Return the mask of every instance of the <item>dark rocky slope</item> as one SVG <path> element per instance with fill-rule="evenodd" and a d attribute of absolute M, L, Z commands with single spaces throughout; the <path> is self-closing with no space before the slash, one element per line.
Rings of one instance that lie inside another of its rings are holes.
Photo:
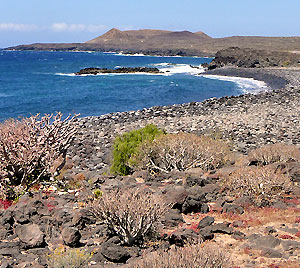
<path fill-rule="evenodd" d="M 286 52 L 276 52 L 261 50 L 256 50 L 244 48 L 234 47 L 218 51 L 213 61 L 208 65 L 208 69 L 213 69 L 222 67 L 227 66 L 233 66 L 245 68 L 254 68 L 277 67 L 300 67 L 300 55 L 295 54 Z"/>

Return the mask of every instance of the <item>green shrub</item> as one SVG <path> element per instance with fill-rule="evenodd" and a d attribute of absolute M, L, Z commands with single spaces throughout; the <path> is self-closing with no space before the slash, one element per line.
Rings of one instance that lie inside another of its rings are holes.
<path fill-rule="evenodd" d="M 101 198 L 103 194 L 103 192 L 99 189 L 95 189 L 94 192 L 94 198 L 97 199 Z"/>
<path fill-rule="evenodd" d="M 132 171 L 129 164 L 129 160 L 131 156 L 137 153 L 140 144 L 145 141 L 152 141 L 156 137 L 165 133 L 155 125 L 150 124 L 145 127 L 140 129 L 131 131 L 123 134 L 123 135 L 116 138 L 114 142 L 113 149 L 113 160 L 112 165 L 110 170 L 113 174 L 126 175 L 130 174 Z"/>
<path fill-rule="evenodd" d="M 284 61 L 282 64 L 283 67 L 286 67 L 290 65 L 290 61 L 286 60 L 288 61 Z"/>

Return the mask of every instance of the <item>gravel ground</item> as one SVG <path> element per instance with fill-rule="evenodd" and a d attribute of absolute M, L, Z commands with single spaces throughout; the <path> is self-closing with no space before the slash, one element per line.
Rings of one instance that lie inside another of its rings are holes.
<path fill-rule="evenodd" d="M 136 111 L 122 112 L 83 118 L 79 118 L 78 123 L 80 128 L 69 154 L 74 163 L 73 173 L 85 172 L 88 177 L 105 171 L 108 167 L 113 140 L 118 135 L 130 130 L 142 127 L 148 124 L 153 123 L 171 133 L 182 131 L 200 134 L 212 133 L 216 132 L 221 133 L 225 139 L 230 139 L 234 146 L 235 150 L 245 153 L 252 149 L 268 143 L 283 142 L 291 144 L 300 144 L 300 69 L 243 69 L 227 68 L 208 72 L 212 74 L 247 77 L 265 81 L 272 90 L 255 95 L 248 94 L 230 97 L 215 98 L 200 102 L 195 102 L 179 105 L 154 107 Z"/>

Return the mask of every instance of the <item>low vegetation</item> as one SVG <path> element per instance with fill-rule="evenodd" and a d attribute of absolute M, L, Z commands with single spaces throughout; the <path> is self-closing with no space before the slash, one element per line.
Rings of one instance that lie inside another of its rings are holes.
<path fill-rule="evenodd" d="M 83 268 L 87 267 L 87 265 L 92 256 L 93 255 L 88 253 L 84 250 L 78 249 L 67 249 L 61 246 L 56 249 L 50 254 L 48 255 L 47 262 L 49 268 Z"/>
<path fill-rule="evenodd" d="M 202 244 L 190 245 L 183 248 L 175 248 L 168 251 L 157 251 L 144 256 L 143 258 L 130 265 L 130 267 L 135 268 L 197 268 L 199 267 L 204 268 L 227 268 L 231 267 L 230 260 L 225 252 L 216 245 L 208 243 Z"/>
<path fill-rule="evenodd" d="M 292 185 L 290 178 L 288 176 L 275 171 L 273 167 L 267 166 L 260 167 L 253 166 L 249 167 L 242 167 L 236 170 L 224 178 L 223 182 L 223 186 L 227 190 L 229 195 L 231 195 L 236 198 L 239 197 L 246 196 L 250 197 L 251 201 L 255 204 L 259 206 L 268 205 L 277 200 L 281 196 L 286 193 L 290 192 Z"/>
<path fill-rule="evenodd" d="M 156 230 L 161 217 L 167 212 L 170 206 L 166 204 L 162 197 L 154 194 L 145 190 L 137 189 L 122 189 L 124 190 L 115 191 L 108 193 L 103 193 L 101 197 L 89 204 L 91 213 L 101 222 L 105 223 L 113 234 L 118 236 L 124 244 L 132 245 L 143 240 L 147 234 L 152 233 Z"/>
<path fill-rule="evenodd" d="M 3 198 L 12 198 L 24 191 L 28 190 L 34 184 L 48 178 L 63 167 L 66 157 L 66 150 L 69 147 L 76 132 L 76 124 L 72 124 L 77 116 L 69 116 L 63 120 L 61 112 L 54 115 L 45 115 L 41 117 L 39 114 L 20 120 L 9 119 L 0 125 L 0 187 Z"/>
<path fill-rule="evenodd" d="M 300 159 L 300 151 L 298 147 L 294 145 L 289 145 L 282 143 L 278 143 L 274 144 L 266 145 L 260 148 L 254 150 L 249 153 L 248 158 L 249 159 L 253 161 L 257 161 L 258 166 L 259 165 L 268 165 L 274 163 L 280 163 L 290 161 L 290 160 L 295 161 L 299 161 Z"/>
<path fill-rule="evenodd" d="M 137 154 L 133 157 L 136 167 L 154 172 L 158 172 L 160 171 L 168 173 L 174 170 L 181 171 L 199 167 L 205 170 L 220 168 L 225 162 L 230 152 L 229 147 L 223 140 L 217 140 L 207 136 L 198 136 L 194 134 L 184 133 L 179 133 L 177 134 L 169 134 L 157 137 L 152 141 L 145 142 L 140 146 Z"/>
<path fill-rule="evenodd" d="M 124 133 L 123 135 L 116 138 L 114 142 L 113 149 L 113 158 L 112 165 L 110 170 L 113 174 L 126 175 L 130 174 L 132 170 L 129 163 L 131 156 L 136 154 L 141 143 L 147 141 L 152 141 L 156 137 L 164 134 L 164 131 L 151 124 L 143 128 Z"/>

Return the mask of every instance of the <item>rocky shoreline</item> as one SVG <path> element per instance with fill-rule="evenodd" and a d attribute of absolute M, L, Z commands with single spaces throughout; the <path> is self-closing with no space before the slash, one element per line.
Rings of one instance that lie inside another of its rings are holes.
<path fill-rule="evenodd" d="M 265 82 L 268 87 L 272 90 L 282 89 L 286 87 L 289 83 L 290 79 L 293 79 L 290 77 L 286 77 L 282 74 L 280 72 L 278 69 L 270 69 L 266 70 L 251 68 L 242 68 L 226 67 L 222 67 L 224 68 L 220 68 L 212 70 L 208 70 L 203 74 L 210 75 L 227 76 L 231 77 L 252 78 L 256 80 Z"/>
<path fill-rule="evenodd" d="M 69 155 L 74 164 L 73 173 L 84 172 L 88 178 L 96 173 L 101 173 L 107 170 L 110 160 L 110 154 L 113 140 L 116 136 L 133 129 L 139 128 L 151 123 L 163 128 L 168 132 L 173 133 L 182 131 L 199 134 L 207 134 L 216 133 L 221 134 L 223 138 L 231 140 L 236 151 L 244 153 L 265 144 L 280 142 L 295 144 L 300 144 L 300 126 L 299 122 L 300 106 L 300 70 L 294 69 L 251 69 L 225 68 L 208 72 L 208 74 L 248 77 L 265 81 L 273 90 L 255 95 L 251 94 L 236 96 L 209 99 L 202 102 L 197 102 L 168 106 L 160 106 L 134 111 L 113 113 L 99 116 L 80 118 L 78 122 L 80 129 Z"/>

